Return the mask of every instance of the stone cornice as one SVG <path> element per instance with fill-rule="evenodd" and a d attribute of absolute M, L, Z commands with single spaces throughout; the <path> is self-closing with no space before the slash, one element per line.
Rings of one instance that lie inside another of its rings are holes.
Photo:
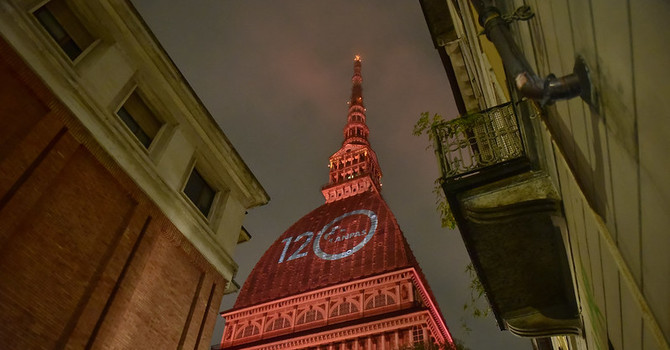
<path fill-rule="evenodd" d="M 425 304 L 429 306 L 428 309 L 430 312 L 434 323 L 430 324 L 433 334 L 437 335 L 446 334 L 448 339 L 438 339 L 438 343 L 443 343 L 447 340 L 451 343 L 453 340 L 444 320 L 442 316 L 438 313 L 439 309 L 437 307 L 436 303 L 434 302 L 420 278 L 418 273 L 415 268 L 410 268 L 413 272 L 412 276 L 412 280 L 419 291 L 421 297 Z"/>
<path fill-rule="evenodd" d="M 380 320 L 363 324 L 340 328 L 275 342 L 273 343 L 260 344 L 256 346 L 246 346 L 245 349 L 258 349 L 271 350 L 286 349 L 307 348 L 319 344 L 330 343 L 349 340 L 355 337 L 363 337 L 395 330 L 430 322 L 431 315 L 426 311 L 419 311 L 414 313 Z"/>
<path fill-rule="evenodd" d="M 220 313 L 227 321 L 231 321 L 253 315 L 261 314 L 273 310 L 288 308 L 308 302 L 328 298 L 328 297 L 341 294 L 343 290 L 350 291 L 357 291 L 377 285 L 403 281 L 411 278 L 411 272 L 416 273 L 413 268 L 408 268 L 355 281 L 317 290 L 264 303 L 257 305 L 239 309 L 234 309 Z"/>
<path fill-rule="evenodd" d="M 423 281 L 418 271 L 414 268 L 406 268 L 396 271 L 371 277 L 356 281 L 305 293 L 245 308 L 225 312 L 221 314 L 226 320 L 227 327 L 231 327 L 224 334 L 224 345 L 236 347 L 248 343 L 253 343 L 267 337 L 265 330 L 261 328 L 259 336 L 246 339 L 235 339 L 235 334 L 241 327 L 250 324 L 264 325 L 267 320 L 273 320 L 274 315 L 279 314 L 296 316 L 309 307 L 322 310 L 323 305 L 337 304 L 345 298 L 360 306 L 360 312 L 354 317 L 363 317 L 378 312 L 374 309 L 366 310 L 364 299 L 359 296 L 370 296 L 388 289 L 390 287 L 397 289 L 394 296 L 398 304 L 394 307 L 400 307 L 402 303 L 413 302 L 413 298 L 401 301 L 400 288 L 410 282 L 418 294 L 421 304 L 426 306 L 425 313 L 429 316 L 425 319 L 425 323 L 435 337 L 437 342 L 444 343 L 453 341 L 445 322 Z M 327 325 L 336 324 L 343 321 L 333 319 L 326 313 L 324 321 L 313 323 L 312 328 Z M 290 328 L 278 334 L 289 334 L 299 330 L 310 329 L 309 325 L 301 325 L 297 328 L 294 322 Z"/>

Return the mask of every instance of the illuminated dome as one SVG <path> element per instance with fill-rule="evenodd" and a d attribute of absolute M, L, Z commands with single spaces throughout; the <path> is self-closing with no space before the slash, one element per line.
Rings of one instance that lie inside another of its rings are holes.
<path fill-rule="evenodd" d="M 380 194 L 382 174 L 377 158 L 368 141 L 369 132 L 362 96 L 361 58 L 356 55 L 347 122 L 343 130 L 344 140 L 340 149 L 329 157 L 329 181 L 321 190 L 326 203 L 307 214 L 286 230 L 270 247 L 260 259 L 244 283 L 233 309 L 222 313 L 226 323 L 220 349 L 232 350 L 297 349 L 394 349 L 419 342 L 431 341 L 441 344 L 452 343 L 451 337 L 430 289 L 390 209 Z"/>
<path fill-rule="evenodd" d="M 244 284 L 235 304 L 236 309 L 340 283 L 375 275 L 408 267 L 419 267 L 392 213 L 379 193 L 371 191 L 324 204 L 300 219 L 278 238 L 258 262 Z"/>

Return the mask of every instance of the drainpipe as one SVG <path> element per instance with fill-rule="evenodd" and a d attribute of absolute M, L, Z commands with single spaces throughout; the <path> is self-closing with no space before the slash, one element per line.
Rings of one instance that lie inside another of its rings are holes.
<path fill-rule="evenodd" d="M 522 95 L 537 101 L 544 105 L 559 100 L 568 99 L 580 96 L 591 105 L 593 101 L 588 69 L 582 57 L 577 57 L 572 74 L 557 78 L 553 73 L 543 79 L 535 74 L 530 65 L 512 37 L 507 23 L 502 17 L 499 9 L 493 6 L 491 0 L 470 0 L 479 15 L 479 23 L 483 26 L 488 39 L 494 44 L 501 57 L 505 69 L 512 78 L 517 89 Z"/>

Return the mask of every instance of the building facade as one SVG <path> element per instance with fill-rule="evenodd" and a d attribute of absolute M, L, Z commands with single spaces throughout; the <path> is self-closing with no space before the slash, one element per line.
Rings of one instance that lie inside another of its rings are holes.
<path fill-rule="evenodd" d="M 241 225 L 247 209 L 266 203 L 270 199 L 216 123 L 128 1 L 12 0 L 0 3 L 0 233 L 0 345 L 8 349 L 69 348 L 208 348 L 222 294 L 236 289 L 233 279 L 238 269 L 233 257 L 236 245 L 250 237 Z"/>
<path fill-rule="evenodd" d="M 375 153 L 368 142 L 368 130 L 362 92 L 361 59 L 357 56 L 354 61 L 353 85 L 342 147 L 329 158 L 329 183 L 321 189 L 326 202 L 299 220 L 278 238 L 256 265 L 243 286 L 232 310 L 221 313 L 226 321 L 220 349 L 391 349 L 422 342 L 453 344 L 452 339 L 429 287 L 391 211 L 380 194 L 382 173 Z"/>
<path fill-rule="evenodd" d="M 662 1 L 511 1 L 421 0 L 428 27 L 452 84 L 462 118 L 433 126 L 445 193 L 500 328 L 532 339 L 538 349 L 670 349 L 670 256 L 664 251 L 670 244 L 668 233 L 670 202 L 669 167 L 662 154 L 670 148 L 668 119 L 657 117 L 667 114 L 670 71 L 670 53 L 665 36 L 659 32 L 670 13 L 670 5 Z M 492 253 L 499 254 L 498 267 L 487 260 Z M 550 300 L 537 297 L 564 290 Z M 448 131 L 456 125 L 466 125 L 459 132 Z M 523 230 L 523 235 L 505 235 Z M 517 223 L 513 230 L 506 223 Z"/>

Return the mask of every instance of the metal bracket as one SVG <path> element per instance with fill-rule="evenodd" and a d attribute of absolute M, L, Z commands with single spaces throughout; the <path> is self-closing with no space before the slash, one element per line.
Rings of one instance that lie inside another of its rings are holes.
<path fill-rule="evenodd" d="M 596 91 L 592 84 L 590 71 L 588 66 L 586 62 L 582 56 L 577 56 L 575 60 L 575 64 L 573 68 L 573 73 L 579 78 L 580 90 L 580 97 L 588 104 L 593 108 L 597 110 L 599 105 L 598 98 Z"/>

